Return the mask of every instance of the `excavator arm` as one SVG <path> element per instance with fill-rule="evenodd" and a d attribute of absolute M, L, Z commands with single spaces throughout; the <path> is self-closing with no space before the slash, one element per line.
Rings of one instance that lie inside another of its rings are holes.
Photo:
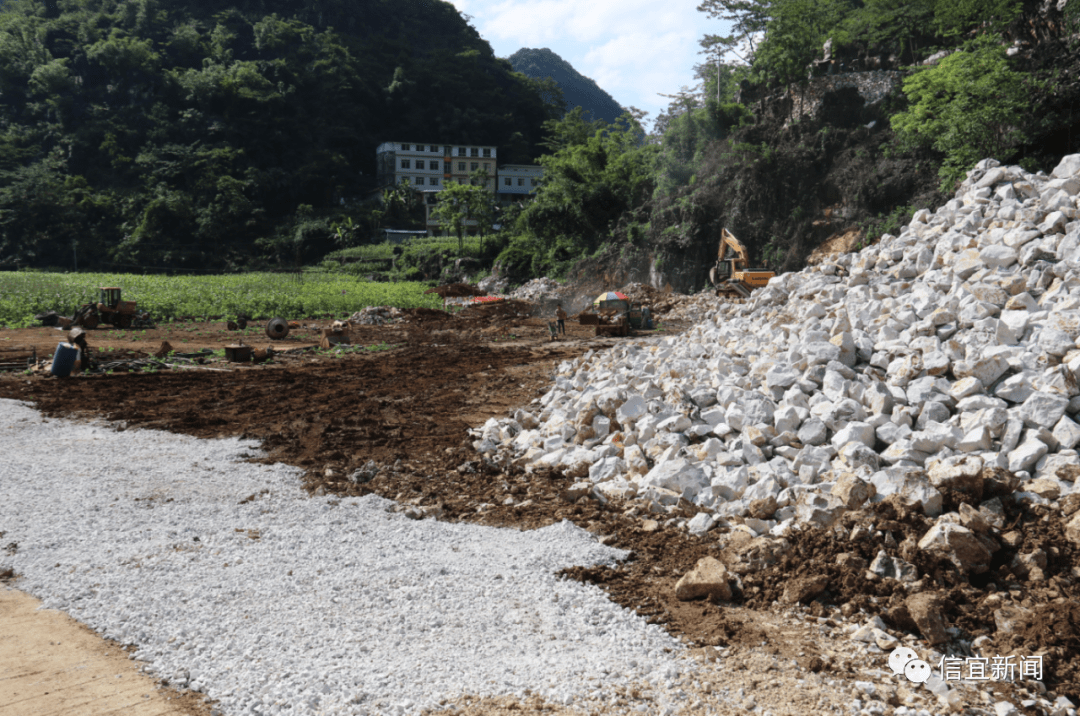
<path fill-rule="evenodd" d="M 735 259 L 735 269 L 747 268 L 748 264 L 748 255 L 745 246 L 725 228 L 721 231 L 721 241 L 719 247 L 718 260 Z M 728 255 L 729 251 L 732 255 Z"/>

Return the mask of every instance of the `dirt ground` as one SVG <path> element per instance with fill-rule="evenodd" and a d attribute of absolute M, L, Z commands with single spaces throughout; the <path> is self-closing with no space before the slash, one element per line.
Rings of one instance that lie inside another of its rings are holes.
<path fill-rule="evenodd" d="M 705 555 L 723 558 L 742 548 L 730 534 L 688 535 L 667 515 L 660 524 L 624 504 L 602 504 L 586 497 L 570 502 L 563 495 L 573 480 L 557 472 L 530 473 L 477 458 L 466 431 L 529 402 L 547 390 L 558 362 L 623 339 L 594 339 L 591 328 L 567 321 L 568 337 L 549 341 L 546 319 L 531 317 L 517 306 L 492 304 L 453 315 L 418 309 L 399 323 L 355 328 L 356 347 L 344 352 L 293 352 L 259 366 L 207 362 L 212 371 L 167 370 L 58 379 L 14 373 L 0 378 L 0 397 L 29 401 L 50 416 L 99 416 L 124 426 L 163 429 L 201 437 L 238 436 L 261 439 L 270 459 L 302 467 L 310 492 L 357 495 L 375 493 L 396 500 L 407 514 L 528 529 L 567 519 L 594 533 L 603 542 L 632 552 L 618 568 L 570 569 L 563 576 L 597 584 L 617 602 L 682 638 L 715 673 L 685 686 L 688 702 L 713 705 L 720 713 L 751 698 L 775 714 L 819 712 L 869 697 L 852 691 L 855 681 L 870 679 L 879 684 L 877 699 L 890 706 L 941 709 L 933 694 L 884 672 L 887 654 L 853 650 L 846 631 L 878 615 L 905 644 L 930 652 L 903 606 L 904 595 L 929 590 L 941 596 L 944 615 L 962 638 L 991 637 L 983 653 L 1044 655 L 1046 690 L 1073 698 L 1080 693 L 1080 592 L 1073 581 L 1080 572 L 1080 552 L 1063 545 L 1061 518 L 1038 509 L 1007 514 L 1024 535 L 1015 545 L 1002 545 L 988 574 L 969 578 L 944 564 L 917 563 L 927 575 L 916 588 L 903 588 L 893 581 L 867 579 L 865 566 L 880 551 L 918 561 L 906 546 L 927 528 L 923 518 L 883 503 L 871 511 L 849 514 L 845 530 L 864 525 L 867 537 L 851 541 L 845 532 L 808 531 L 791 536 L 788 551 L 776 562 L 744 576 L 730 604 L 677 601 L 674 583 Z M 216 349 L 236 338 L 221 325 L 176 324 L 138 337 L 99 331 L 90 333 L 91 347 L 117 347 L 132 355 L 151 353 L 163 340 Z M 480 700 L 448 704 L 459 713 L 547 712 L 551 705 Z M 780 601 L 793 576 L 824 576 L 827 586 L 807 604 L 785 605 Z M 971 691 L 970 705 L 1007 695 L 1016 704 L 1034 694 L 1035 686 L 1001 682 Z M 59 332 L 43 328 L 0 332 L 0 344 L 54 346 Z M 1037 550 L 1050 555 L 1041 581 L 1014 568 L 1014 557 Z M 1026 610 L 1021 626 L 1007 633 L 995 628 L 995 611 L 1004 605 Z M 628 693 L 621 702 L 586 705 L 597 713 L 624 713 L 638 698 Z M 311 345 L 302 329 L 292 331 L 290 348 Z M 348 478 L 371 462 L 376 466 L 357 482 Z M 840 568 L 837 557 L 853 554 L 857 559 Z M 965 498 L 952 495 L 949 510 Z M 688 504 L 680 518 L 695 513 Z"/>
<path fill-rule="evenodd" d="M 126 716 L 209 716 L 211 710 L 200 695 L 184 694 L 160 685 L 150 676 L 144 673 L 119 645 L 106 640 L 61 612 L 41 609 L 39 601 L 21 592 L 0 585 L 0 716 L 26 716 L 32 714 L 57 714 L 91 716 L 120 713 Z"/>

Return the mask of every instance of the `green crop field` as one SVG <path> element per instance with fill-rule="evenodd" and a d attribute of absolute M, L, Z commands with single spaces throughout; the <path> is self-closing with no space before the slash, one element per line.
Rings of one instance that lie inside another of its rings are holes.
<path fill-rule="evenodd" d="M 34 315 L 51 310 L 70 316 L 81 304 L 96 300 L 98 286 L 119 286 L 125 300 L 136 301 L 140 309 L 148 310 L 155 320 L 169 320 L 182 317 L 234 316 L 240 314 L 262 319 L 277 316 L 291 319 L 331 314 L 343 317 L 367 306 L 389 305 L 402 308 L 443 306 L 436 294 L 423 294 L 428 286 L 419 282 L 373 283 L 338 274 L 289 274 L 255 273 L 230 275 L 173 277 L 119 274 L 0 272 L 0 325 L 15 326 L 32 325 Z"/>
<path fill-rule="evenodd" d="M 395 247 L 400 247 L 402 255 L 406 257 L 432 252 L 445 251 L 457 256 L 468 257 L 481 257 L 484 247 L 490 248 L 497 237 L 490 235 L 483 237 L 474 235 L 464 237 L 460 251 L 457 237 L 414 237 L 400 244 L 387 243 L 369 244 L 338 250 L 326 255 L 325 259 L 336 260 L 369 261 L 387 261 L 393 258 Z"/>

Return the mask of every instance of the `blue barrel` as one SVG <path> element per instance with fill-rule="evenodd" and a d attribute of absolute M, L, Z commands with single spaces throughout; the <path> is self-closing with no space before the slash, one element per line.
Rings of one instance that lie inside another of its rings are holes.
<path fill-rule="evenodd" d="M 68 377 L 70 374 L 78 357 L 79 352 L 78 348 L 67 343 L 61 342 L 58 345 L 54 355 L 51 371 L 52 375 L 59 377 Z"/>

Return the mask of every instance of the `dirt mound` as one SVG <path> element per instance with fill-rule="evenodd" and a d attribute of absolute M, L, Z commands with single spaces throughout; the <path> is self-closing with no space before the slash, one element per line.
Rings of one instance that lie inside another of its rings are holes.
<path fill-rule="evenodd" d="M 811 611 L 821 617 L 841 605 L 846 616 L 860 611 L 879 616 L 891 627 L 920 634 L 907 607 L 908 597 L 925 592 L 939 598 L 945 625 L 959 629 L 953 646 L 988 636 L 981 648 L 981 656 L 1042 656 L 1046 687 L 1075 698 L 1080 693 L 1080 550 L 1064 534 L 1065 516 L 1047 507 L 1002 500 L 1005 526 L 997 536 L 984 535 L 994 549 L 989 570 L 979 575 L 962 572 L 950 561 L 918 549 L 917 542 L 931 528 L 933 521 L 891 499 L 867 509 L 849 512 L 842 519 L 842 533 L 824 529 L 805 529 L 786 538 L 790 546 L 774 564 L 744 576 L 738 600 L 748 606 L 763 609 L 782 599 L 793 575 L 827 578 L 827 588 L 811 602 Z M 881 577 L 869 578 L 868 568 L 880 554 L 915 565 L 919 579 L 907 582 Z M 727 556 L 732 559 L 741 546 L 729 545 Z M 960 504 L 955 495 L 951 506 Z"/>
<path fill-rule="evenodd" d="M 442 298 L 452 298 L 476 296 L 486 296 L 486 292 L 473 285 L 462 283 L 453 283 L 432 288 L 425 291 L 425 294 L 435 293 Z"/>
<path fill-rule="evenodd" d="M 507 300 L 495 301 L 470 305 L 455 316 L 460 320 L 474 322 L 490 322 L 498 320 L 523 319 L 531 316 L 533 312 L 533 305 L 526 301 L 509 299 Z"/>
<path fill-rule="evenodd" d="M 411 323 L 420 323 L 424 324 L 433 323 L 442 323 L 454 320 L 453 315 L 446 311 L 421 307 L 409 309 L 404 309 L 404 320 Z"/>
<path fill-rule="evenodd" d="M 834 260 L 837 254 L 853 252 L 862 248 L 863 232 L 857 229 L 852 229 L 845 232 L 831 235 L 815 248 L 805 262 L 809 265 L 814 265 Z"/>

